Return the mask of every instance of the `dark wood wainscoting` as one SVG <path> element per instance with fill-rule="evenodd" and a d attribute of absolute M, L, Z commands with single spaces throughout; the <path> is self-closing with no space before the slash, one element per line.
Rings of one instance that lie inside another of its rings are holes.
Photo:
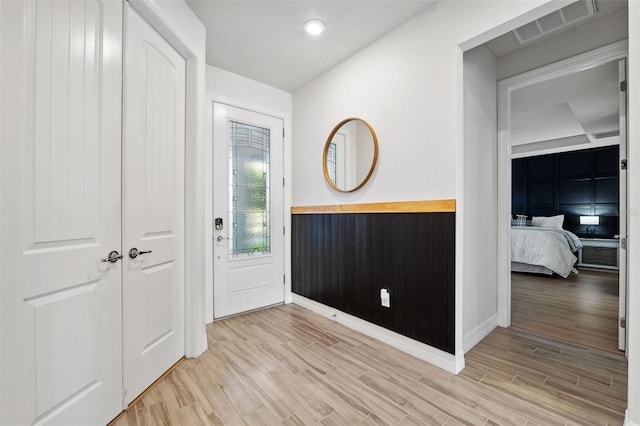
<path fill-rule="evenodd" d="M 455 212 L 367 213 L 315 213 L 296 214 L 294 209 L 292 217 L 292 292 L 454 354 L 455 292 Z M 390 296 L 390 308 L 381 306 L 380 291 L 383 287 L 389 290 Z"/>

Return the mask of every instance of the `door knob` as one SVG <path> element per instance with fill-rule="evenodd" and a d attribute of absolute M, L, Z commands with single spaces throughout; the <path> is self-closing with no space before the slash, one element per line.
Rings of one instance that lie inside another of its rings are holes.
<path fill-rule="evenodd" d="M 152 250 L 144 251 L 140 251 L 136 248 L 135 247 L 130 249 L 129 253 L 128 253 L 130 258 L 134 259 L 138 256 L 144 254 L 152 253 Z"/>
<path fill-rule="evenodd" d="M 115 250 L 113 251 L 111 251 L 106 258 L 101 259 L 102 262 L 116 263 L 119 260 L 123 258 L 123 256 L 119 254 L 119 252 Z"/>
<path fill-rule="evenodd" d="M 217 241 L 220 242 L 226 239 L 228 240 L 229 239 L 228 237 L 224 237 L 220 235 L 219 234 L 216 238 Z"/>

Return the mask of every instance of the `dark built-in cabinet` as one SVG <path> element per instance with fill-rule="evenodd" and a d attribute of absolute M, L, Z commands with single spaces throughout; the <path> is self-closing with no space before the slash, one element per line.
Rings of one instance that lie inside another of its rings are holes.
<path fill-rule="evenodd" d="M 453 354 L 455 338 L 455 212 L 440 213 L 386 213 L 292 214 L 292 292 Z M 380 293 L 382 287 L 390 292 L 390 307 L 382 307 Z"/>
<path fill-rule="evenodd" d="M 579 222 L 579 216 L 599 216 L 599 226 L 590 226 L 588 237 L 611 238 L 619 233 L 619 146 L 607 147 L 530 157 L 512 160 L 512 213 L 531 216 L 550 216 L 560 214 L 565 214 L 564 228 L 580 236 L 587 236 L 587 228 Z"/>

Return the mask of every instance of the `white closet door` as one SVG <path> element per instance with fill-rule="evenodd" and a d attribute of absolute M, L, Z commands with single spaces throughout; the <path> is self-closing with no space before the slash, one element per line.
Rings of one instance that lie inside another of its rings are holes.
<path fill-rule="evenodd" d="M 121 250 L 121 67 L 122 3 L 94 0 L 80 1 L 1 1 L 2 76 L 1 193 L 1 309 L 2 424 L 105 424 L 122 410 L 121 262 L 100 262 L 113 250 Z"/>
<path fill-rule="evenodd" d="M 124 153 L 124 248 L 125 252 L 123 285 L 124 301 L 124 367 L 125 399 L 128 404 L 185 354 L 184 312 L 184 157 L 185 135 L 185 60 L 132 9 L 127 6 L 125 78 Z M 137 255 L 128 253 L 134 249 L 138 251 Z"/>

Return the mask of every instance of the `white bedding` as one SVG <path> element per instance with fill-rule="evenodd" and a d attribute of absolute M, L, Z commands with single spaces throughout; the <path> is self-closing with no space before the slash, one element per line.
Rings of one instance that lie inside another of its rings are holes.
<path fill-rule="evenodd" d="M 511 227 L 511 261 L 524 264 L 535 265 L 546 268 L 565 278 L 571 273 L 577 260 L 574 254 L 582 245 L 578 237 L 574 234 L 563 229 L 530 227 Z"/>
<path fill-rule="evenodd" d="M 544 266 L 534 265 L 523 263 L 512 261 L 511 264 L 511 272 L 520 272 L 540 274 L 549 275 L 553 275 L 553 271 Z"/>

